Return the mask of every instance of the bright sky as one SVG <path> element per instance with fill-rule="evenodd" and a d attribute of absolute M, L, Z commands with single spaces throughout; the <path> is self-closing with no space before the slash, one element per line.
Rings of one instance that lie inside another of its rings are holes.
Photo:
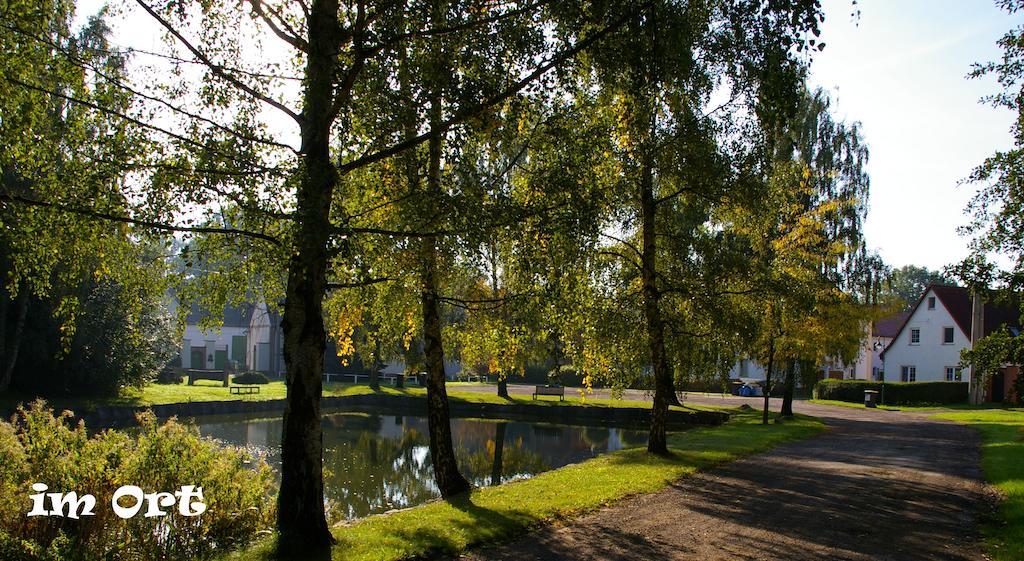
<path fill-rule="evenodd" d="M 995 41 L 1024 18 L 999 11 L 992 0 L 859 0 L 860 20 L 851 19 L 851 0 L 824 0 L 826 16 L 821 38 L 828 44 L 812 64 L 812 83 L 830 89 L 843 118 L 862 121 L 864 137 L 870 148 L 871 201 L 866 233 L 869 246 L 878 250 L 885 261 L 894 266 L 912 264 L 936 269 L 959 260 L 967 254 L 967 240 L 957 234 L 956 228 L 968 222 L 963 210 L 975 188 L 957 183 L 994 150 L 1010 147 L 1012 141 L 1008 129 L 1014 115 L 979 103 L 979 97 L 998 91 L 994 80 L 966 80 L 972 63 L 995 60 L 1001 55 Z"/>
<path fill-rule="evenodd" d="M 967 255 L 967 240 L 957 234 L 957 227 L 967 223 L 964 209 L 976 187 L 957 184 L 991 152 L 1011 145 L 1008 129 L 1013 114 L 978 103 L 981 96 L 998 91 L 994 80 L 969 80 L 965 77 L 974 62 L 996 60 L 1000 54 L 995 42 L 1010 28 L 1024 20 L 1021 16 L 1012 17 L 997 9 L 993 0 L 859 0 L 860 20 L 851 18 L 852 0 L 823 0 L 826 17 L 821 36 L 828 46 L 814 58 L 811 83 L 830 89 L 841 118 L 861 121 L 870 152 L 871 198 L 866 230 L 869 247 L 878 250 L 886 262 L 895 267 L 911 264 L 937 269 Z M 115 25 L 117 42 L 145 48 L 158 48 L 160 38 L 153 23 L 134 14 L 131 25 Z M 91 13 L 103 5 L 103 0 L 79 0 L 79 15 Z"/>

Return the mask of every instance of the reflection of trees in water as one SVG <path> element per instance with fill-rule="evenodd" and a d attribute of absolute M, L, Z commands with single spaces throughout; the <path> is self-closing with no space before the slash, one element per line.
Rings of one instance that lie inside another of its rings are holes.
<path fill-rule="evenodd" d="M 619 430 L 619 436 L 624 448 L 641 447 L 645 447 L 647 444 L 648 436 L 646 432 L 633 430 Z"/>
<path fill-rule="evenodd" d="M 582 435 L 582 440 L 594 447 L 597 447 L 603 449 L 607 449 L 610 433 L 609 429 L 602 427 L 588 427 L 583 428 Z"/>
<path fill-rule="evenodd" d="M 476 485 L 493 485 L 517 475 L 532 475 L 552 468 L 540 453 L 529 449 L 521 436 L 509 442 L 506 436 L 508 423 L 499 422 L 497 423 L 479 423 L 484 426 L 493 425 L 493 439 L 488 438 L 480 448 L 472 450 L 465 446 L 458 446 L 456 450 L 457 459 L 465 475 Z"/>
<path fill-rule="evenodd" d="M 325 493 L 334 519 L 354 518 L 419 504 L 437 496 L 428 449 L 425 418 L 357 414 L 335 414 L 324 417 L 324 451 Z M 626 446 L 643 446 L 646 442 L 645 432 L 595 427 L 574 427 L 516 422 L 496 422 L 456 419 L 452 423 L 457 459 L 464 474 L 477 486 L 491 485 L 558 467 Z M 230 444 L 263 449 L 269 463 L 276 467 L 280 465 L 278 440 L 281 428 L 280 420 L 261 419 L 229 422 L 199 423 L 202 432 Z"/>
<path fill-rule="evenodd" d="M 421 503 L 437 495 L 432 482 L 432 476 L 426 451 L 427 443 L 422 433 L 415 429 L 404 430 L 393 436 L 381 436 L 381 417 L 371 416 L 372 421 L 348 422 L 348 418 L 325 428 L 325 451 L 324 466 L 331 471 L 326 479 L 326 491 L 332 514 L 337 518 L 354 518 Z"/>

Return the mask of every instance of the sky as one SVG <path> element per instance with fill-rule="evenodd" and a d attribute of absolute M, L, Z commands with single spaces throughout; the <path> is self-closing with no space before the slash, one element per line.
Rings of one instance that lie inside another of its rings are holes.
<path fill-rule="evenodd" d="M 1009 28 L 1024 22 L 1024 16 L 1010 16 L 996 7 L 994 0 L 858 0 L 823 0 L 825 18 L 821 38 L 827 46 L 812 62 L 811 84 L 831 91 L 838 118 L 860 122 L 871 153 L 868 168 L 871 178 L 870 211 L 864 227 L 867 243 L 892 267 L 914 264 L 936 270 L 966 257 L 968 241 L 956 231 L 969 220 L 964 210 L 977 186 L 960 184 L 986 156 L 1012 145 L 1009 130 L 1013 114 L 979 103 L 980 97 L 998 91 L 994 79 L 967 80 L 972 63 L 995 60 L 1001 55 L 996 42 Z M 134 13 L 128 25 L 114 25 L 116 43 L 158 50 L 161 40 L 155 23 Z M 105 0 L 79 0 L 79 17 L 98 10 Z M 854 9 L 861 11 L 858 19 L 850 15 Z"/>
<path fill-rule="evenodd" d="M 968 220 L 964 210 L 977 186 L 959 184 L 987 155 L 1013 145 L 1009 130 L 1013 114 L 979 103 L 980 97 L 998 91 L 995 80 L 967 80 L 972 63 L 997 60 L 1001 53 L 995 42 L 1008 30 L 1024 19 L 998 10 L 992 0 L 859 0 L 860 19 L 851 19 L 852 0 L 824 0 L 825 19 L 821 38 L 827 46 L 812 62 L 811 83 L 831 91 L 839 118 L 863 123 L 863 135 L 870 149 L 869 171 L 871 179 L 870 211 L 864 229 L 869 248 L 876 249 L 887 263 L 895 267 L 911 264 L 937 269 L 966 257 L 968 240 L 956 232 Z"/>

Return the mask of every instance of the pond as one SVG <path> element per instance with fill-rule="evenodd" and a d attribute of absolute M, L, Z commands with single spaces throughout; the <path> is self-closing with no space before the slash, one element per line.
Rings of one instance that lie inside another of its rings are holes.
<path fill-rule="evenodd" d="M 427 420 L 423 417 L 351 413 L 324 415 L 324 444 L 325 492 L 333 519 L 351 519 L 421 504 L 439 496 L 434 483 L 428 448 Z M 452 431 L 458 462 L 463 473 L 476 486 L 493 485 L 522 478 L 623 448 L 645 446 L 647 432 L 614 428 L 570 426 L 538 423 L 452 419 Z M 279 444 L 282 426 L 281 418 L 199 418 L 196 423 L 201 433 L 230 445 L 240 446 L 262 457 L 276 469 L 280 466 Z"/>

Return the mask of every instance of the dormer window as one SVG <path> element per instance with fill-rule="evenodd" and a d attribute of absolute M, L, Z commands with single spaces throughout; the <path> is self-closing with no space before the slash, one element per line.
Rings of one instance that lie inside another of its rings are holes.
<path fill-rule="evenodd" d="M 932 296 L 927 298 L 927 310 L 931 310 L 935 309 L 936 305 L 936 297 Z"/>

